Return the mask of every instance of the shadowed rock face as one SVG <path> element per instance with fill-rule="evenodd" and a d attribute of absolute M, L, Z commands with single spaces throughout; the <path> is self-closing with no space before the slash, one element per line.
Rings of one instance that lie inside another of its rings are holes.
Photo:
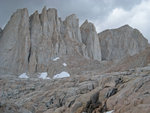
<path fill-rule="evenodd" d="M 143 50 L 147 47 L 149 46 L 147 39 L 145 39 L 141 33 L 136 29 L 134 29 L 127 25 L 126 25 L 117 29 L 113 29 L 104 31 L 98 34 L 100 42 L 102 54 L 102 59 L 105 60 L 109 60 L 120 59 L 125 57 L 129 55 L 131 55 L 131 56 L 137 53 L 138 53 Z"/>
<path fill-rule="evenodd" d="M 0 39 L 2 34 L 2 29 L 0 27 Z"/>
<path fill-rule="evenodd" d="M 1 27 L 0 30 L 0 36 L 2 32 L 2 31 Z"/>

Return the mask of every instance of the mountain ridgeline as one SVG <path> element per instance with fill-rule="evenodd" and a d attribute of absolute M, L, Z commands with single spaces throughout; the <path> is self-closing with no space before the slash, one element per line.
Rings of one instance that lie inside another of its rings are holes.
<path fill-rule="evenodd" d="M 133 55 L 143 50 L 149 46 L 148 42 L 138 30 L 134 29 L 127 25 L 121 27 L 117 29 L 107 30 L 100 33 L 97 33 L 94 25 L 86 20 L 80 27 L 79 24 L 79 20 L 75 14 L 68 16 L 63 22 L 57 14 L 57 10 L 53 8 L 47 10 L 45 6 L 40 15 L 37 10 L 30 17 L 27 9 L 18 9 L 11 17 L 9 21 L 3 30 L 0 29 L 0 72 L 3 73 L 20 74 L 26 72 L 31 73 L 42 72 L 50 70 L 51 62 L 55 57 L 76 56 L 81 56 L 87 59 L 91 59 L 99 61 L 106 60 L 108 61 L 113 60 L 121 59 L 127 56 Z"/>

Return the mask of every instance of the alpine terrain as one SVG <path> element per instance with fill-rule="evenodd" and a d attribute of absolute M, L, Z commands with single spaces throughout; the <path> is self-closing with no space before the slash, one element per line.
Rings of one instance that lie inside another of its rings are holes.
<path fill-rule="evenodd" d="M 92 23 L 87 20 L 81 25 L 79 25 L 79 18 L 74 14 L 68 16 L 63 20 L 57 15 L 57 9 L 44 7 L 40 14 L 37 10 L 30 16 L 26 8 L 20 9 L 13 13 L 9 21 L 3 29 L 0 28 L 0 113 L 150 113 L 150 46 L 147 39 L 140 33 L 140 31 L 128 25 L 125 25 L 115 29 L 108 29 L 98 34 L 93 23 Z"/>

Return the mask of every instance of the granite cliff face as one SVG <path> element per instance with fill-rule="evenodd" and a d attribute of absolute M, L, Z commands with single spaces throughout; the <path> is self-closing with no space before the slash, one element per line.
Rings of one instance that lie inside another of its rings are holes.
<path fill-rule="evenodd" d="M 79 55 L 88 58 L 101 61 L 101 55 L 100 46 L 97 40 L 98 40 L 97 34 L 93 24 L 86 26 L 86 29 L 89 29 L 89 36 L 85 37 L 86 35 L 82 33 L 82 36 L 88 40 L 89 45 L 87 43 L 83 43 L 79 26 L 79 21 L 77 17 L 73 14 L 69 16 L 63 21 L 58 17 L 56 9 L 48 9 L 48 10 L 44 7 L 41 14 L 40 15 L 37 11 L 30 16 L 29 17 L 27 9 L 20 9 L 15 12 L 8 23 L 5 28 L 1 39 L 0 40 L 0 60 L 1 58 L 0 65 L 0 72 L 5 73 L 5 72 L 9 72 L 13 74 L 19 74 L 25 72 L 34 73 L 39 72 L 48 71 L 51 64 L 51 60 L 56 57 L 59 57 L 67 55 L 75 55 L 73 56 Z"/>
<path fill-rule="evenodd" d="M 98 34 L 99 35 L 99 39 L 101 47 L 102 56 L 102 60 L 108 60 L 121 59 L 127 56 L 131 55 L 131 56 L 138 53 L 143 50 L 147 47 L 149 46 L 148 41 L 148 40 L 144 38 L 142 34 L 136 29 L 134 29 L 127 25 L 126 25 L 117 29 L 113 29 L 104 31 Z"/>
<path fill-rule="evenodd" d="M 86 45 L 87 55 L 88 56 L 93 59 L 101 61 L 101 51 L 100 44 L 99 42 L 97 33 L 95 29 L 94 25 L 86 20 L 81 26 L 80 28 L 81 32 L 82 42 Z"/>
<path fill-rule="evenodd" d="M 40 14 L 36 10 L 30 17 L 27 10 L 28 9 L 19 9 L 13 14 L 8 23 L 5 27 L 1 34 L 0 43 L 0 73 L 20 74 L 26 72 L 32 74 L 39 72 L 51 72 L 48 70 L 55 70 L 53 66 L 51 66 L 53 59 L 57 57 L 76 56 L 80 56 L 85 58 L 99 61 L 104 60 L 114 60 L 123 58 L 129 55 L 133 55 L 145 49 L 149 45 L 147 41 L 138 30 L 134 29 L 127 25 L 124 26 L 117 29 L 104 31 L 101 33 L 97 34 L 96 30 L 94 25 L 86 20 L 79 28 L 79 20 L 74 13 L 69 16 L 63 21 L 59 18 L 57 14 L 57 10 L 53 8 L 47 10 L 45 6 Z"/>
<path fill-rule="evenodd" d="M 84 46 L 81 42 L 81 37 L 79 29 L 79 25 L 78 20 L 75 15 L 72 15 L 66 18 L 65 21 L 60 21 L 62 20 L 58 18 L 56 9 L 48 9 L 47 11 L 45 7 L 40 15 L 37 11 L 30 17 L 30 29 L 31 43 L 31 47 L 29 61 L 29 72 L 33 73 L 39 71 L 47 71 L 50 64 L 50 60 L 51 60 L 56 57 L 66 55 L 74 55 L 78 54 L 82 55 L 82 54 L 84 50 Z"/>
<path fill-rule="evenodd" d="M 8 73 L 11 72 L 11 73 L 26 72 L 28 69 L 28 60 L 30 44 L 30 40 L 29 23 L 29 18 L 27 9 L 21 9 L 23 10 L 18 10 L 12 15 L 10 20 L 6 26 L 3 31 L 3 33 L 0 39 L 0 72 Z"/>

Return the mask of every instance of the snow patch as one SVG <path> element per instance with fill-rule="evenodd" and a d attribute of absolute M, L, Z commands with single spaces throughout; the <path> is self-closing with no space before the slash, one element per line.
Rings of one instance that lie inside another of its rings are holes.
<path fill-rule="evenodd" d="M 52 60 L 55 61 L 56 61 L 60 59 L 61 58 L 57 57 Z"/>
<path fill-rule="evenodd" d="M 19 74 L 19 78 L 27 78 L 25 79 L 29 78 L 26 73 L 24 73 L 20 75 Z"/>
<path fill-rule="evenodd" d="M 70 74 L 67 72 L 63 72 L 65 71 L 62 72 L 59 74 L 54 75 L 53 79 L 63 78 L 68 77 L 70 77 Z"/>
<path fill-rule="evenodd" d="M 105 112 L 107 113 L 113 113 L 115 111 L 113 110 L 109 111 Z"/>
<path fill-rule="evenodd" d="M 49 79 L 51 78 L 46 76 L 48 76 L 47 72 L 44 72 L 40 74 L 39 78 L 44 79 Z"/>
<path fill-rule="evenodd" d="M 62 63 L 64 64 L 62 65 L 66 67 L 68 65 L 66 63 Z"/>

